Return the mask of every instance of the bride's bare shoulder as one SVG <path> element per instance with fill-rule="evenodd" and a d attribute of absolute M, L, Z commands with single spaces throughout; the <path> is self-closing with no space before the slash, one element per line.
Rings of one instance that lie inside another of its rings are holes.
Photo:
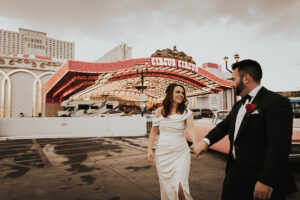
<path fill-rule="evenodd" d="M 162 116 L 162 111 L 163 107 L 159 107 L 156 111 L 155 113 L 155 117 L 158 118 L 161 116 Z"/>

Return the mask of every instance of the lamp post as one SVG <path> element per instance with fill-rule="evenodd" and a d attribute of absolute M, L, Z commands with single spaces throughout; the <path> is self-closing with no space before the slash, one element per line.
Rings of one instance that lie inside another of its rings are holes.
<path fill-rule="evenodd" d="M 226 69 L 228 71 L 231 73 L 232 73 L 232 71 L 228 69 L 228 58 L 226 55 L 224 58 Z M 234 56 L 235 61 L 238 62 L 240 57 L 239 56 L 236 52 L 236 54 Z M 234 103 L 236 103 L 236 95 L 234 91 Z"/>
<path fill-rule="evenodd" d="M 228 71 L 231 73 L 232 73 L 232 71 L 228 69 L 228 57 L 226 55 L 224 58 L 226 69 Z"/>
<path fill-rule="evenodd" d="M 224 58 L 226 69 L 228 71 L 231 73 L 232 73 L 232 71 L 228 69 L 228 58 L 226 55 Z M 236 52 L 236 54 L 234 56 L 235 61 L 238 62 L 240 57 L 239 56 Z"/>
<path fill-rule="evenodd" d="M 234 56 L 236 62 L 238 62 L 240 57 L 239 56 L 236 52 L 236 54 Z"/>
<path fill-rule="evenodd" d="M 143 113 L 146 106 L 145 104 L 146 98 L 144 93 L 144 89 L 148 88 L 146 87 L 148 86 L 144 86 L 144 78 L 147 76 L 148 72 L 148 60 L 146 60 L 145 63 L 145 67 L 144 69 L 144 64 L 136 64 L 136 68 L 137 74 L 141 79 L 141 86 L 135 86 L 136 89 L 141 90 L 140 99 L 141 116 L 143 117 Z"/>

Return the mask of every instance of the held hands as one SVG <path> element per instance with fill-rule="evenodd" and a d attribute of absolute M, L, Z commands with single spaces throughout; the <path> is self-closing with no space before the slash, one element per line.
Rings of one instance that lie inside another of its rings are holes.
<path fill-rule="evenodd" d="M 273 188 L 266 185 L 258 181 L 255 186 L 254 192 L 253 195 L 254 200 L 271 200 L 271 195 L 273 191 Z"/>
<path fill-rule="evenodd" d="M 208 149 L 208 145 L 205 141 L 201 140 L 200 142 L 194 143 L 191 147 L 196 155 L 197 157 Z"/>
<path fill-rule="evenodd" d="M 151 148 L 150 151 L 148 148 L 148 157 L 149 163 L 150 161 L 153 165 L 155 163 L 155 159 L 154 154 Z"/>

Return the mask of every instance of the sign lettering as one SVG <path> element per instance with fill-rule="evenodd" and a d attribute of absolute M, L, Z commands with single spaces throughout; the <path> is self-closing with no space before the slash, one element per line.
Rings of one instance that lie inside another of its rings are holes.
<path fill-rule="evenodd" d="M 182 60 L 171 58 L 155 57 L 151 57 L 151 65 L 154 66 L 172 67 L 189 70 L 189 71 L 198 72 L 198 68 L 195 64 L 187 62 Z"/>

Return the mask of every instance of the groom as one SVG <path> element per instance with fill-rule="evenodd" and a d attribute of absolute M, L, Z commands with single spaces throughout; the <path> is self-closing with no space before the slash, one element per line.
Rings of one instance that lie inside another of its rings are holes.
<path fill-rule="evenodd" d="M 288 162 L 288 157 L 291 147 L 291 140 L 293 123 L 291 107 L 287 99 L 261 86 L 262 70 L 260 64 L 253 60 L 243 60 L 232 65 L 233 72 L 232 77 L 233 85 L 236 95 L 240 95 L 243 98 L 235 104 L 227 118 L 220 123 L 201 140 L 199 147 L 195 149 L 196 156 L 207 150 L 208 146 L 212 145 L 222 139 L 225 135 L 229 134 L 230 148 L 226 170 L 226 175 L 223 183 L 222 200 L 229 200 L 268 199 L 285 199 L 286 195 L 296 192 L 297 188 L 290 168 Z"/>

